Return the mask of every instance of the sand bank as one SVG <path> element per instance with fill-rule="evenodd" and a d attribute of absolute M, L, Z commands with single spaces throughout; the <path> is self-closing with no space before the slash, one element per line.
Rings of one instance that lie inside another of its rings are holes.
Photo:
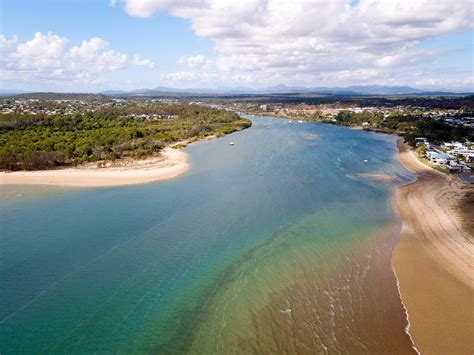
<path fill-rule="evenodd" d="M 417 348 L 424 354 L 474 354 L 474 238 L 463 226 L 461 217 L 457 208 L 459 202 L 468 189 L 472 188 L 462 184 L 456 176 L 443 174 L 422 164 L 406 144 L 399 141 L 399 159 L 409 169 L 417 173 L 417 181 L 397 188 L 396 199 L 403 222 L 401 238 L 394 251 L 393 264 L 400 286 L 401 295 L 409 316 L 410 326 L 409 330 Z"/>
<path fill-rule="evenodd" d="M 186 172 L 190 167 L 187 161 L 187 153 L 181 150 L 168 147 L 162 150 L 162 155 L 158 157 L 149 158 L 142 160 L 120 161 L 120 166 L 115 166 L 100 168 L 95 164 L 88 164 L 78 167 L 53 170 L 35 171 L 0 172 L 0 184 L 37 185 L 51 185 L 66 186 L 89 187 L 100 187 L 126 185 L 154 182 L 173 178 Z"/>
<path fill-rule="evenodd" d="M 398 176 L 388 175 L 383 173 L 379 173 L 375 172 L 373 173 L 361 173 L 357 174 L 347 175 L 347 177 L 355 179 L 359 179 L 364 180 L 377 182 L 382 183 L 391 183 L 398 182 L 399 180 Z"/>

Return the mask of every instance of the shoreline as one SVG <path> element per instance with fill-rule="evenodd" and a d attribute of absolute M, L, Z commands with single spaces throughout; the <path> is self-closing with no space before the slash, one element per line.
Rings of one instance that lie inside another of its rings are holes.
<path fill-rule="evenodd" d="M 187 172 L 190 168 L 188 161 L 188 153 L 180 149 L 171 148 L 169 145 L 161 151 L 161 156 L 157 157 L 152 157 L 141 160 L 136 160 L 120 161 L 118 166 L 113 166 L 101 168 L 97 167 L 95 162 L 72 168 L 66 168 L 51 170 L 29 171 L 0 172 L 0 185 L 46 185 L 76 187 L 103 187 L 122 186 L 148 183 L 166 180 L 174 178 Z M 179 142 L 172 145 L 184 144 L 190 142 Z"/>
<path fill-rule="evenodd" d="M 413 340 L 417 351 L 424 353 L 444 353 L 471 354 L 474 350 L 474 311 L 473 303 L 474 295 L 474 272 L 472 263 L 474 255 L 474 238 L 464 227 L 460 217 L 454 210 L 470 187 L 461 190 L 462 184 L 456 176 L 443 174 L 421 163 L 407 144 L 400 139 L 397 143 L 399 160 L 407 169 L 416 173 L 417 177 L 415 181 L 398 187 L 394 194 L 402 224 L 400 239 L 393 251 L 392 262 L 402 303 L 407 313 L 407 332 Z"/>

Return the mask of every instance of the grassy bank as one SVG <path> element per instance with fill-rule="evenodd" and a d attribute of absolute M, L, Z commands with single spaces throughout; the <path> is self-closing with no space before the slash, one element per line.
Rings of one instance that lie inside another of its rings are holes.
<path fill-rule="evenodd" d="M 434 169 L 443 173 L 449 173 L 449 171 L 448 170 L 444 168 L 439 165 L 434 164 L 430 163 L 428 159 L 417 156 L 418 160 L 422 162 L 424 164 Z"/>

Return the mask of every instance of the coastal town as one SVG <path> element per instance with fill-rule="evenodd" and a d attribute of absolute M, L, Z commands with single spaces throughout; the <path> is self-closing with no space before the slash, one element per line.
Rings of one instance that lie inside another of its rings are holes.
<path fill-rule="evenodd" d="M 388 122 L 392 118 L 397 117 L 402 120 L 412 117 L 419 119 L 430 119 L 448 124 L 454 126 L 462 126 L 474 129 L 474 109 L 471 107 L 463 107 L 452 109 L 433 108 L 428 106 L 399 105 L 361 106 L 354 104 L 334 103 L 336 104 L 318 104 L 318 105 L 302 103 L 298 104 L 263 104 L 257 105 L 249 103 L 234 103 L 233 107 L 238 110 L 266 115 L 301 119 L 310 121 L 337 122 L 343 120 L 344 116 L 351 115 L 360 115 L 362 120 L 365 116 L 366 121 L 361 121 L 360 124 L 363 128 L 372 128 L 376 129 L 378 124 L 382 122 Z"/>
<path fill-rule="evenodd" d="M 5 115 L 9 114 L 40 115 L 67 115 L 82 114 L 86 112 L 94 112 L 100 109 L 111 108 L 118 108 L 130 106 L 131 103 L 140 103 L 144 105 L 152 103 L 167 103 L 165 104 L 180 103 L 176 100 L 163 98 L 153 98 L 142 100 L 133 100 L 122 98 L 110 98 L 99 95 L 77 95 L 77 98 L 73 95 L 65 98 L 40 98 L 24 96 L 16 97 L 8 97 L 0 98 L 0 114 Z"/>
<path fill-rule="evenodd" d="M 471 105 L 456 105 L 444 108 L 432 104 L 416 105 L 412 103 L 402 104 L 395 102 L 368 104 L 364 102 L 349 102 L 311 103 L 311 101 L 298 103 L 276 102 L 252 102 L 229 100 L 211 97 L 206 99 L 162 97 L 129 97 L 97 95 L 66 95 L 23 96 L 1 97 L 0 102 L 0 117 L 7 118 L 12 115 L 28 116 L 63 117 L 100 113 L 121 112 L 121 118 L 142 121 L 176 120 L 178 116 L 170 111 L 161 113 L 147 111 L 150 105 L 160 104 L 171 105 L 187 104 L 191 105 L 208 106 L 236 112 L 287 118 L 303 121 L 319 122 L 349 126 L 361 129 L 397 134 L 404 137 L 415 149 L 421 161 L 443 172 L 458 173 L 468 182 L 474 183 L 471 173 L 474 167 L 474 144 L 472 140 L 472 132 L 474 128 L 474 110 Z"/>

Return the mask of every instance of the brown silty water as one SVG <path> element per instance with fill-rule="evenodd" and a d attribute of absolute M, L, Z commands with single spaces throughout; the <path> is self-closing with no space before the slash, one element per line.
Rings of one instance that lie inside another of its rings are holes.
<path fill-rule="evenodd" d="M 416 354 L 415 350 L 406 329 L 408 323 L 405 310 L 401 302 L 395 276 L 392 269 L 391 256 L 394 245 L 397 241 L 400 227 L 395 224 L 365 239 L 337 245 L 323 251 L 316 251 L 308 248 L 289 257 L 285 262 L 292 275 L 293 281 L 274 291 L 265 299 L 264 304 L 248 310 L 250 314 L 247 320 L 243 321 L 234 309 L 228 309 L 223 317 L 227 320 L 219 326 L 218 334 L 212 331 L 200 332 L 191 352 L 209 351 L 217 353 L 298 354 L 321 354 L 325 353 L 356 354 Z M 233 299 L 245 298 L 245 287 L 236 290 Z M 329 263 L 324 262 L 319 252 L 324 253 L 324 260 L 333 260 Z M 218 323 L 219 317 L 215 317 L 211 322 Z M 267 286 L 262 281 L 262 288 Z"/>

